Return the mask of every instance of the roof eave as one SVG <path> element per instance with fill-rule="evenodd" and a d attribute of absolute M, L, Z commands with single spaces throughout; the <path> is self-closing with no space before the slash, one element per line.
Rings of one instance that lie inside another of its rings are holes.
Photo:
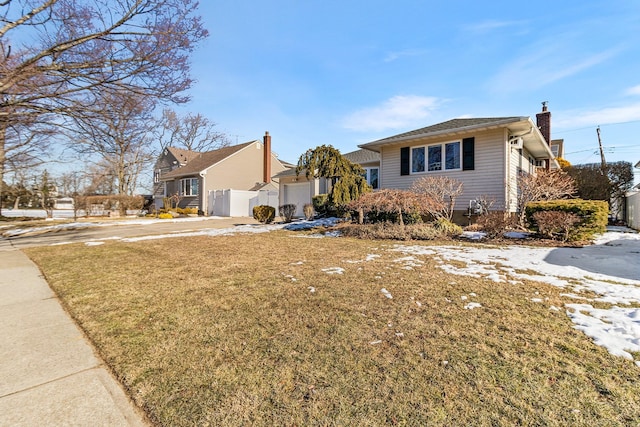
<path fill-rule="evenodd" d="M 403 136 L 397 137 L 390 137 L 364 144 L 358 145 L 359 148 L 367 149 L 373 151 L 380 152 L 379 147 L 386 145 L 390 145 L 412 140 L 427 138 L 433 138 L 450 135 L 458 135 L 474 131 L 478 131 L 494 129 L 505 127 L 510 124 L 526 121 L 530 121 L 530 117 L 519 117 L 515 118 L 507 118 L 489 123 L 478 124 L 443 130 Z"/>

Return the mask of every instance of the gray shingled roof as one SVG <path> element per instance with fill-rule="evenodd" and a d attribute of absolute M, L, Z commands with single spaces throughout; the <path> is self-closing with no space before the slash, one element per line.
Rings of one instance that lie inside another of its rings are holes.
<path fill-rule="evenodd" d="M 242 144 L 225 147 L 215 150 L 198 154 L 194 157 L 192 157 L 186 165 L 163 175 L 160 179 L 169 179 L 191 175 L 195 175 L 213 165 L 221 161 L 246 147 L 260 141 L 253 141 Z"/>
<path fill-rule="evenodd" d="M 380 154 L 376 152 L 369 150 L 364 149 L 360 149 L 349 153 L 344 154 L 343 156 L 353 163 L 360 164 L 376 162 L 380 162 Z"/>
<path fill-rule="evenodd" d="M 374 146 L 422 137 L 434 136 L 473 130 L 496 126 L 501 126 L 520 121 L 528 120 L 528 117 L 520 116 L 512 117 L 478 118 L 465 118 L 455 119 L 414 130 L 360 145 L 360 147 Z"/>

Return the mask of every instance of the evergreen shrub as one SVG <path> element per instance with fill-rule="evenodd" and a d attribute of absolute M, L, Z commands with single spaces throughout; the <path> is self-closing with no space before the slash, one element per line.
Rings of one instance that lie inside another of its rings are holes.
<path fill-rule="evenodd" d="M 595 234 L 604 233 L 608 222 L 609 207 L 607 201 L 574 199 L 557 200 L 534 202 L 527 204 L 525 211 L 527 222 L 532 230 L 539 232 L 539 227 L 534 217 L 535 212 L 548 211 L 554 211 L 567 212 L 575 215 L 580 219 L 570 229 L 568 235 L 567 240 L 572 241 L 583 241 L 592 240 Z"/>
<path fill-rule="evenodd" d="M 254 219 L 258 220 L 259 222 L 267 224 L 272 222 L 275 217 L 275 208 L 271 206 L 265 205 L 260 205 L 253 208 L 253 215 Z"/>

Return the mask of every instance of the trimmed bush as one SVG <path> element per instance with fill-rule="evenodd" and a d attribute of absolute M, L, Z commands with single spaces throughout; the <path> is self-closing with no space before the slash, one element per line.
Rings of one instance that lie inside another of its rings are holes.
<path fill-rule="evenodd" d="M 295 214 L 297 208 L 297 204 L 287 204 L 279 206 L 279 214 L 283 221 L 288 223 L 292 221 L 293 217 Z"/>
<path fill-rule="evenodd" d="M 192 207 L 193 208 L 186 207 L 188 208 L 176 208 L 175 210 L 178 214 L 183 215 L 189 215 L 198 214 L 198 208 Z"/>
<path fill-rule="evenodd" d="M 321 215 L 326 214 L 329 209 L 329 201 L 328 194 L 319 194 L 312 197 L 312 203 L 314 208 L 317 213 Z"/>
<path fill-rule="evenodd" d="M 160 219 L 173 219 L 173 215 L 170 213 L 162 213 L 157 217 Z"/>
<path fill-rule="evenodd" d="M 304 215 L 306 220 L 313 220 L 315 216 L 315 211 L 314 206 L 312 203 L 308 203 L 304 205 L 303 209 Z"/>
<path fill-rule="evenodd" d="M 253 207 L 253 217 L 257 220 L 262 223 L 268 224 L 272 222 L 275 217 L 275 208 L 271 206 L 265 205 L 261 205 Z"/>
<path fill-rule="evenodd" d="M 527 221 L 532 229 L 539 232 L 539 227 L 534 217 L 535 212 L 548 211 L 557 211 L 571 213 L 577 216 L 579 220 L 575 225 L 570 228 L 568 235 L 567 240 L 572 241 L 585 241 L 592 240 L 595 234 L 604 233 L 608 222 L 609 207 L 607 201 L 573 199 L 568 200 L 558 200 L 535 202 L 529 203 L 526 207 L 526 215 Z"/>
<path fill-rule="evenodd" d="M 451 221 L 444 218 L 439 218 L 433 223 L 434 228 L 449 236 L 458 236 L 462 234 L 463 230 L 460 226 L 451 222 Z"/>
<path fill-rule="evenodd" d="M 340 231 L 343 236 L 363 239 L 380 240 L 435 240 L 447 237 L 442 231 L 437 229 L 431 224 L 422 223 L 403 226 L 399 224 L 387 222 L 359 225 L 352 224 L 340 227 Z"/>

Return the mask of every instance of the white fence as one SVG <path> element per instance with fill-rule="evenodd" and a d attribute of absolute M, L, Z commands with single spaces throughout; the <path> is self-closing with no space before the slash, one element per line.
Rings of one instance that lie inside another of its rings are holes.
<path fill-rule="evenodd" d="M 279 197 L 278 191 L 269 191 L 265 190 L 253 191 L 234 190 L 229 189 L 225 190 L 215 190 L 209 191 L 208 200 L 208 215 L 231 217 L 240 217 L 253 216 L 253 207 L 260 205 L 268 205 L 278 209 Z"/>
<path fill-rule="evenodd" d="M 627 224 L 628 226 L 637 230 L 640 230 L 640 190 L 639 192 L 627 194 L 627 200 L 626 198 L 627 208 Z"/>

